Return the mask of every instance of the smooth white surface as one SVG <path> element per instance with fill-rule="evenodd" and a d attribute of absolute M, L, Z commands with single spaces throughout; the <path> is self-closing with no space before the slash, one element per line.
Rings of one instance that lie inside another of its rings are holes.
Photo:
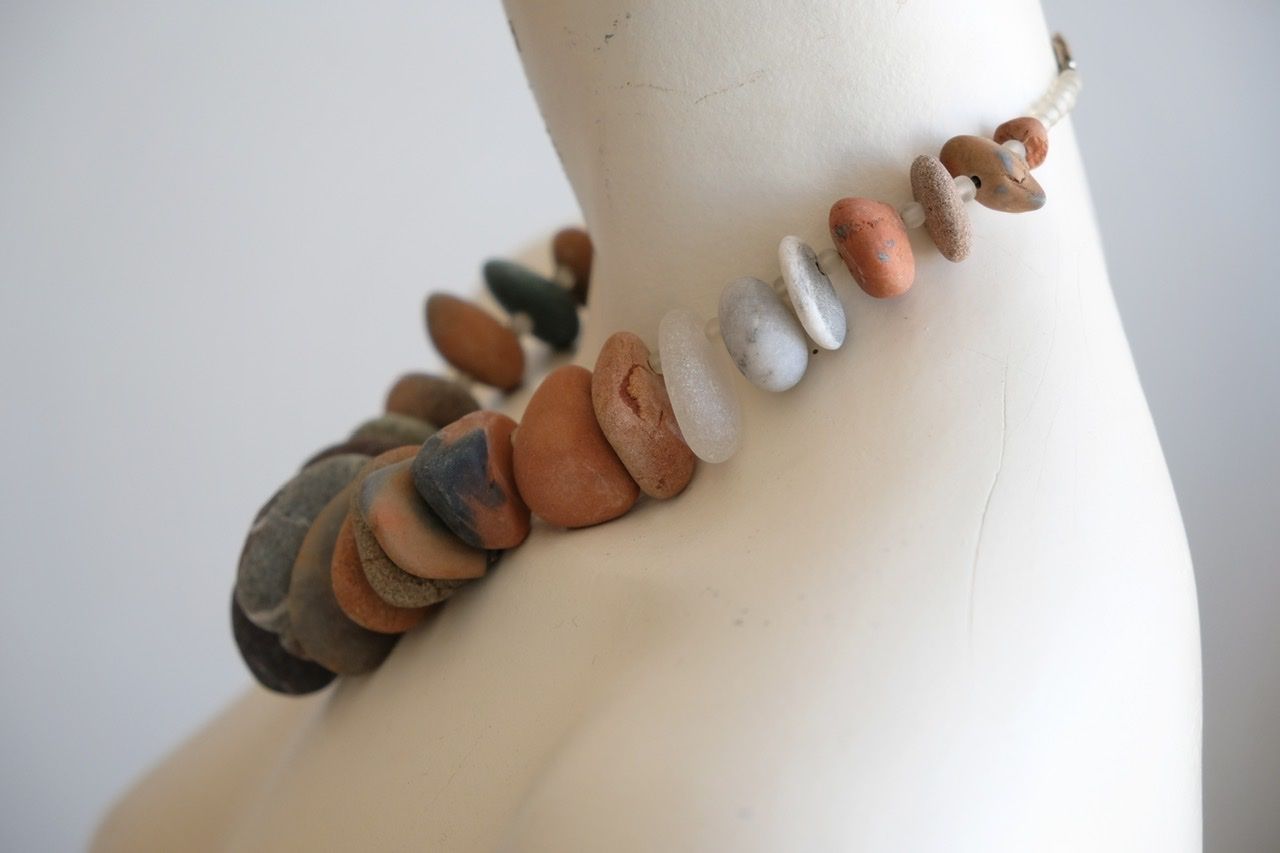
<path fill-rule="evenodd" d="M 383 846 L 408 846 L 440 832 L 458 849 L 576 849 L 1185 850 L 1199 849 L 1200 652 L 1191 571 L 1175 502 L 1110 294 L 1073 137 L 1065 126 L 1041 179 L 1054 187 L 1054 207 L 1024 218 L 979 211 L 975 256 L 960 266 L 919 250 L 919 284 L 906 299 L 871 303 L 844 279 L 845 299 L 861 298 L 849 347 L 817 364 L 790 395 L 741 394 L 748 431 L 731 463 L 702 468 L 686 494 L 585 532 L 540 529 L 483 583 L 459 593 L 431 625 L 409 635 L 377 673 L 279 711 L 252 697 L 234 712 L 307 718 L 287 746 L 246 755 L 236 726 L 215 728 L 150 778 L 110 818 L 104 850 L 205 842 L 190 836 L 188 813 L 226 809 L 222 841 L 247 848 L 361 846 L 373 826 Z M 600 252 L 580 359 L 589 362 L 605 335 L 624 327 L 650 337 L 660 317 L 666 375 L 671 304 L 710 311 L 726 278 L 776 270 L 776 241 L 789 231 L 817 243 L 838 178 L 875 197 L 902 197 L 912 151 L 933 149 L 954 131 L 993 127 L 1055 73 L 1039 6 L 1030 0 L 894 5 L 819 0 L 796 7 L 711 0 L 630 7 L 596 0 L 511 0 L 507 6 L 530 80 Z M 967 45 L 994 38 L 1006 49 L 974 64 Z M 686 319 L 684 338 L 705 345 L 700 321 Z M 798 114 L 808 118 L 804 134 L 786 133 Z"/>
<path fill-rule="evenodd" d="M 31 2 L 0 7 L 0 312 L 4 416 L 6 590 L 0 613 L 6 693 L 0 847 L 63 850 L 79 845 L 109 797 L 247 681 L 230 645 L 223 610 L 237 551 L 252 512 L 301 455 L 370 412 L 395 371 L 433 359 L 421 339 L 417 303 L 427 286 L 477 287 L 479 261 L 573 218 L 574 208 L 516 64 L 508 32 L 494 4 L 309 5 L 308 13 L 245 2 L 172 6 Z M 1270 3 L 1141 3 L 1110 7 L 1046 0 L 1050 22 L 1069 34 L 1090 80 L 1075 114 L 1122 314 L 1177 486 L 1197 563 L 1206 660 L 1206 830 L 1211 851 L 1280 848 L 1280 737 L 1280 641 L 1275 429 L 1280 381 L 1280 274 L 1269 240 L 1280 228 L 1274 193 L 1222 191 L 1219 161 L 1224 131 L 1259 151 L 1280 150 L 1276 111 L 1268 109 L 1280 8 Z M 75 534 L 40 537 L 53 506 L 75 517 Z M 284 718 L 244 748 L 266 747 L 292 734 Z M 142 505 L 162 514 L 147 538 L 134 535 Z M 359 360 L 337 341 L 358 340 Z"/>

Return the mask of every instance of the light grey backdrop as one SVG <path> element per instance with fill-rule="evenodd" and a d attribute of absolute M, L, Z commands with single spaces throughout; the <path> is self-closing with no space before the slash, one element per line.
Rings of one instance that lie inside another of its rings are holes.
<path fill-rule="evenodd" d="M 377 410 L 385 382 L 403 369 L 435 363 L 422 337 L 419 304 L 426 289 L 473 287 L 482 257 L 516 248 L 577 214 L 527 90 L 498 3 L 60 3 L 0 3 L 0 452 L 3 462 L 0 749 L 0 848 L 61 849 L 81 845 L 112 796 L 247 685 L 227 630 L 227 595 L 242 534 L 257 505 L 305 454 Z M 1046 0 L 1048 19 L 1072 37 L 1087 83 L 1076 117 L 1121 310 L 1175 481 L 1195 558 L 1203 624 L 1206 708 L 1206 834 L 1211 851 L 1280 851 L 1280 585 L 1277 420 L 1280 415 L 1280 278 L 1277 274 L 1277 66 L 1280 8 L 1273 0 L 1121 4 Z"/>

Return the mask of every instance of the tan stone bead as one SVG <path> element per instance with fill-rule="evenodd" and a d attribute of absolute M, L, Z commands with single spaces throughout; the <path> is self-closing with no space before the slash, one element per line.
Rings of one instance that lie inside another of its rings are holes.
<path fill-rule="evenodd" d="M 1039 167 L 1046 159 L 1049 145 L 1048 130 L 1040 120 L 1029 116 L 1022 116 L 1005 122 L 996 128 L 993 138 L 998 145 L 1010 140 L 1016 140 L 1022 143 L 1026 151 L 1026 163 L 1032 169 Z"/>
<path fill-rule="evenodd" d="M 926 229 L 942 255 L 953 262 L 962 261 L 970 252 L 972 240 L 971 222 L 963 199 L 946 167 L 936 157 L 921 155 L 913 161 L 910 171 L 910 178 L 914 199 L 924 208 Z"/>
<path fill-rule="evenodd" d="M 942 147 L 939 158 L 952 176 L 967 175 L 973 180 L 977 188 L 976 200 L 988 208 L 1004 212 L 1025 212 L 1038 209 L 1045 204 L 1045 195 L 1039 184 L 1030 174 L 1030 170 L 1025 160 L 992 140 L 975 136 L 955 136 Z"/>
<path fill-rule="evenodd" d="M 600 428 L 627 470 L 645 494 L 660 500 L 680 494 L 690 481 L 696 468 L 696 457 L 685 442 L 673 412 L 663 379 L 649 367 L 649 348 L 633 333 L 623 331 L 612 334 L 600 349 L 592 379 L 592 404 Z"/>
<path fill-rule="evenodd" d="M 592 373 L 579 365 L 560 366 L 543 380 L 529 401 L 520 424 L 513 436 L 513 459 L 516 484 L 529 509 L 551 524 L 570 528 L 583 527 L 605 522 L 626 513 L 638 498 L 639 489 L 609 443 L 596 420 L 592 402 Z"/>
<path fill-rule="evenodd" d="M 433 294 L 426 302 L 426 322 L 429 335 L 443 358 L 461 372 L 479 381 L 509 392 L 520 386 L 524 371 L 524 354 L 516 334 L 478 306 L 448 294 Z"/>
<path fill-rule="evenodd" d="M 566 267 L 574 277 L 571 291 L 578 304 L 586 304 L 594 251 L 592 242 L 587 232 L 579 228 L 570 227 L 561 230 L 554 237 L 552 243 L 553 260 L 557 267 Z"/>
<path fill-rule="evenodd" d="M 835 246 L 854 278 L 866 293 L 877 298 L 888 298 L 903 294 L 913 285 L 915 264 L 905 225 L 896 210 L 888 204 L 865 198 L 851 197 L 838 200 L 830 210 L 829 225 Z"/>
<path fill-rule="evenodd" d="M 428 611 L 425 607 L 401 608 L 387 603 L 377 594 L 365 576 L 352 526 L 352 519 L 349 512 L 339 532 L 332 559 L 331 574 L 334 595 L 340 608 L 353 622 L 370 631 L 392 634 L 402 633 L 417 625 Z"/>

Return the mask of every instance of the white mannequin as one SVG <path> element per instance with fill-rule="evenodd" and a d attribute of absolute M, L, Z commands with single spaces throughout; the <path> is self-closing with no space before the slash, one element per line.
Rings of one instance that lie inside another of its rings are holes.
<path fill-rule="evenodd" d="M 773 397 L 738 382 L 747 428 L 743 450 L 725 465 L 701 467 L 688 493 L 596 528 L 565 533 L 541 527 L 486 580 L 460 593 L 435 620 L 406 636 L 382 669 L 305 700 L 251 692 L 141 783 L 106 820 L 98 849 L 817 850 L 1199 850 L 1200 697 L 1198 631 L 1191 569 L 1174 497 L 1113 304 L 1070 122 L 1053 132 L 1048 162 L 1036 173 L 1050 199 L 1043 211 L 1014 217 L 971 206 L 976 232 L 971 259 L 950 265 L 916 231 L 917 287 L 903 299 L 876 302 L 837 278 L 852 324 L 845 349 L 816 357 L 798 389 Z M 527 72 L 599 250 L 590 311 L 578 360 L 589 366 L 607 334 L 626 327 L 654 342 L 660 314 L 679 303 L 712 314 L 721 285 L 738 274 L 774 278 L 777 240 L 792 232 L 825 249 L 827 207 L 844 194 L 906 202 L 909 161 L 959 133 L 987 133 L 1036 99 L 1055 73 L 1048 33 L 1035 0 L 779 3 L 768 0 L 668 0 L 635 6 L 615 0 L 506 0 Z"/>

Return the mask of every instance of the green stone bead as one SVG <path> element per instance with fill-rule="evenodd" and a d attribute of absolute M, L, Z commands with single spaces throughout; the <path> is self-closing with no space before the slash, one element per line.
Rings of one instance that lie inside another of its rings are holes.
<path fill-rule="evenodd" d="M 579 322 L 575 300 L 570 292 L 556 283 L 518 264 L 504 260 L 490 260 L 484 265 L 483 272 L 488 288 L 500 304 L 509 312 L 527 314 L 533 322 L 532 334 L 557 349 L 565 349 L 572 345 L 579 332 Z"/>

